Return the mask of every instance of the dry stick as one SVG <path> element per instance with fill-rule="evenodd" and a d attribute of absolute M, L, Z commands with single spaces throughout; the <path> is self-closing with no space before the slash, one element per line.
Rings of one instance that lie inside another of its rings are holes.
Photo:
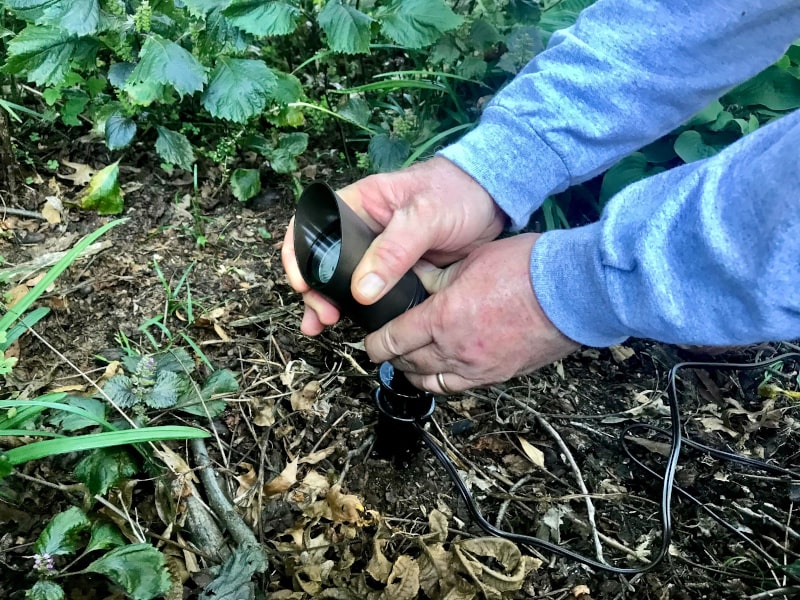
<path fill-rule="evenodd" d="M 192 439 L 190 443 L 196 462 L 199 468 L 199 474 L 204 486 L 210 507 L 221 522 L 226 526 L 232 537 L 240 546 L 251 546 L 258 549 L 260 546 L 253 532 L 247 525 L 221 490 L 215 476 L 205 443 L 202 439 Z"/>
<path fill-rule="evenodd" d="M 781 596 L 786 600 L 790 600 L 790 598 L 797 598 L 796 594 L 800 592 L 800 586 L 791 586 L 789 587 L 783 587 L 758 593 L 747 597 L 747 600 L 765 600 L 775 598 Z"/>
<path fill-rule="evenodd" d="M 495 527 L 500 528 L 508 508 L 513 498 L 512 494 L 520 487 L 526 483 L 531 477 L 531 475 L 526 475 L 516 482 L 508 491 L 509 496 L 501 505 L 496 517 L 495 523 Z"/>
<path fill-rule="evenodd" d="M 342 485 L 344 479 L 349 470 L 351 461 L 354 457 L 359 455 L 368 449 L 374 442 L 374 436 L 370 434 L 366 439 L 358 448 L 349 451 L 346 457 L 345 463 L 343 467 L 337 482 L 338 485 Z"/>
<path fill-rule="evenodd" d="M 47 219 L 40 213 L 23 209 L 14 208 L 10 207 L 2 207 L 0 210 L 0 215 L 4 218 L 8 215 L 16 216 L 26 218 L 30 218 L 47 221 Z"/>
<path fill-rule="evenodd" d="M 595 549 L 596 556 L 598 561 L 604 564 L 608 564 L 604 557 L 595 518 L 595 509 L 581 472 L 570 450 L 558 432 L 536 411 L 526 404 L 510 396 L 504 392 L 500 391 L 500 394 L 506 396 L 519 406 L 533 414 L 537 421 L 553 438 L 557 443 L 562 452 L 566 458 L 570 466 L 581 493 L 585 495 L 585 501 L 587 509 L 587 517 L 589 522 Z"/>
<path fill-rule="evenodd" d="M 787 537 L 791 537 L 796 540 L 800 540 L 800 533 L 789 527 L 789 524 L 784 524 L 765 512 L 760 510 L 757 513 L 751 510 L 734 502 L 731 504 L 738 510 L 746 515 L 769 523 L 783 531 Z"/>

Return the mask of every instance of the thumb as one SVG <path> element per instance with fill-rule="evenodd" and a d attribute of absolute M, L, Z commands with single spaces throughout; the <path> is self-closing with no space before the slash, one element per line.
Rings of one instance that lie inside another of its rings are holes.
<path fill-rule="evenodd" d="M 414 267 L 413 270 L 422 283 L 424 287 L 429 294 L 433 294 L 448 286 L 457 273 L 460 265 L 461 261 L 444 268 L 439 268 L 427 261 L 420 259 Z"/>

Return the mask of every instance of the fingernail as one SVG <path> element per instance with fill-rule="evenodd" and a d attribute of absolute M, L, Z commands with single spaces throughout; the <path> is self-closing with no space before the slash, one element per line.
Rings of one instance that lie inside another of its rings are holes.
<path fill-rule="evenodd" d="M 385 281 L 375 273 L 369 273 L 360 280 L 357 287 L 359 293 L 369 300 L 374 299 L 385 288 Z"/>

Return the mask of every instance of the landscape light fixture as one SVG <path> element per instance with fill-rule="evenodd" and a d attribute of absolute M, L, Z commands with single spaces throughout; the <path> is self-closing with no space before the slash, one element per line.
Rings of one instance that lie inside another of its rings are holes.
<path fill-rule="evenodd" d="M 345 315 L 369 332 L 375 331 L 396 317 L 425 300 L 428 295 L 421 282 L 413 272 L 407 272 L 385 296 L 372 305 L 364 305 L 357 302 L 351 294 L 351 281 L 354 270 L 376 236 L 363 220 L 326 183 L 316 182 L 305 188 L 298 201 L 294 227 L 294 246 L 297 263 L 305 280 L 311 288 L 321 293 Z M 389 456 L 400 462 L 406 461 L 419 445 L 420 439 L 418 426 L 430 417 L 435 407 L 434 395 L 413 387 L 401 372 L 395 370 L 390 363 L 386 362 L 379 367 L 379 388 L 375 391 L 374 398 L 379 414 L 375 448 L 380 455 Z"/>

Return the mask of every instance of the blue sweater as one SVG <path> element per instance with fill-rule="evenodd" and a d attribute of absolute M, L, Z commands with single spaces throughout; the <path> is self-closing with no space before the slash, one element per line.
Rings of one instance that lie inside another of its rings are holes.
<path fill-rule="evenodd" d="M 632 336 L 687 344 L 736 344 L 800 338 L 800 109 L 757 130 L 715 156 L 676 168 L 629 186 L 611 199 L 598 222 L 579 228 L 545 233 L 534 246 L 529 267 L 534 291 L 548 317 L 566 336 L 588 345 L 607 346 Z M 601 0 L 583 12 L 573 27 L 553 35 L 548 46 L 487 107 L 477 128 L 440 153 L 471 174 L 506 212 L 515 228 L 522 227 L 547 196 L 597 175 L 628 154 L 674 129 L 716 98 L 773 63 L 800 34 L 800 3 L 796 0 Z"/>

